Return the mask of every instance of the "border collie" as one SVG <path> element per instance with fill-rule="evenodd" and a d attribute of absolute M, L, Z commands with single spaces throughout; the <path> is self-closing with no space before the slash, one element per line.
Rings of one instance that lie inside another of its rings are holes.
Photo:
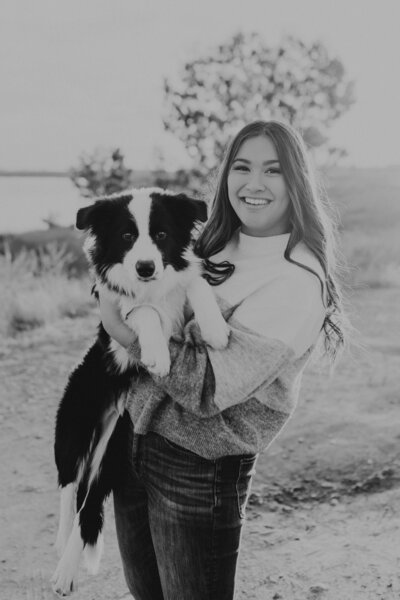
<path fill-rule="evenodd" d="M 141 188 L 99 199 L 93 205 L 78 210 L 76 226 L 87 233 L 84 248 L 96 282 L 94 287 L 113 298 L 119 307 L 122 319 L 136 333 L 141 352 L 140 364 L 136 363 L 125 348 L 110 337 L 100 322 L 97 338 L 81 362 L 71 374 L 57 412 L 55 438 L 55 457 L 61 490 L 60 520 L 56 544 L 60 559 L 52 580 L 54 592 L 67 596 L 73 589 L 82 550 L 89 572 L 97 572 L 102 552 L 103 503 L 115 485 L 130 416 L 124 412 L 127 394 L 140 367 L 162 377 L 169 372 L 170 362 L 168 342 L 172 335 L 181 333 L 188 311 L 193 311 L 205 342 L 215 348 L 224 348 L 228 342 L 229 329 L 220 312 L 211 288 L 201 275 L 201 262 L 193 251 L 193 235 L 200 222 L 207 219 L 207 203 L 157 188 Z M 151 306 L 153 310 L 139 310 L 144 306 Z"/>

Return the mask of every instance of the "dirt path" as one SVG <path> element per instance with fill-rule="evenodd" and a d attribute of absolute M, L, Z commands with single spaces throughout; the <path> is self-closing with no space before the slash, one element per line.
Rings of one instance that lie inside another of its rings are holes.
<path fill-rule="evenodd" d="M 334 379 L 327 383 L 326 376 L 312 370 L 305 379 L 302 397 L 297 413 L 271 449 L 260 458 L 245 530 L 238 579 L 238 600 L 317 600 L 400 599 L 400 513 L 399 388 L 400 358 L 398 290 L 380 290 L 360 292 L 354 300 L 355 313 L 369 350 L 341 365 Z M 54 544 L 58 514 L 58 495 L 52 449 L 55 409 L 68 372 L 88 345 L 97 320 L 95 315 L 84 321 L 64 321 L 55 328 L 33 332 L 13 341 L 1 341 L 0 348 L 1 495 L 0 500 L 0 600 L 41 600 L 53 597 L 48 582 L 56 563 Z M 116 600 L 129 598 L 124 582 L 116 545 L 111 502 L 106 511 L 106 549 L 101 572 L 97 577 L 88 576 L 82 568 L 76 600 Z"/>
<path fill-rule="evenodd" d="M 320 598 L 326 600 L 376 600 L 381 598 L 387 600 L 400 598 L 400 580 L 399 576 L 400 558 L 399 548 L 400 536 L 400 515 L 398 509 L 400 498 L 400 490 L 396 489 L 369 496 L 363 496 L 350 500 L 346 499 L 333 506 L 327 503 L 311 505 L 307 504 L 292 512 L 266 513 L 250 515 L 242 559 L 240 585 L 242 591 L 241 599 L 261 600 L 272 599 L 315 600 Z"/>

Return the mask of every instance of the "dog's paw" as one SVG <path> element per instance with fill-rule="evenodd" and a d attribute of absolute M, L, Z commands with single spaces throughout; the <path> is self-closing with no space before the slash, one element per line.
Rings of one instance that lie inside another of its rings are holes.
<path fill-rule="evenodd" d="M 60 596 L 66 596 L 71 594 L 77 588 L 75 583 L 78 571 L 80 559 L 84 546 L 83 540 L 81 536 L 79 517 L 79 513 L 75 518 L 72 530 L 65 550 L 58 564 L 55 572 L 52 578 L 53 591 Z"/>
<path fill-rule="evenodd" d="M 210 346 L 215 349 L 221 350 L 227 347 L 229 340 L 230 329 L 226 322 L 222 319 L 218 323 L 214 323 L 206 326 L 207 327 L 201 326 L 201 333 L 204 341 Z"/>
<path fill-rule="evenodd" d="M 65 597 L 71 595 L 77 589 L 76 582 L 70 573 L 65 573 L 58 567 L 55 572 L 51 580 L 52 588 L 54 593 L 60 597 Z"/>
<path fill-rule="evenodd" d="M 153 375 L 161 377 L 168 375 L 170 368 L 170 356 L 169 351 L 166 345 L 165 348 L 161 347 L 156 348 L 142 348 L 141 361 L 144 367 Z"/>

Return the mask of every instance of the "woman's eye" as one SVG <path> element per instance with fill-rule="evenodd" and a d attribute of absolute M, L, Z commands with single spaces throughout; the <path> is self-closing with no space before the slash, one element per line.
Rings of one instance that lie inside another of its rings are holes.
<path fill-rule="evenodd" d="M 271 167 L 264 171 L 268 174 L 281 174 L 281 169 L 277 167 Z"/>
<path fill-rule="evenodd" d="M 248 167 L 244 165 L 236 165 L 232 167 L 232 170 L 237 171 L 241 171 L 245 172 L 248 171 Z"/>
<path fill-rule="evenodd" d="M 122 238 L 126 241 L 133 241 L 134 237 L 134 235 L 132 233 L 126 232 L 122 234 Z"/>
<path fill-rule="evenodd" d="M 160 231 L 155 234 L 155 237 L 158 242 L 159 241 L 165 240 L 167 236 L 167 233 L 164 231 Z"/>

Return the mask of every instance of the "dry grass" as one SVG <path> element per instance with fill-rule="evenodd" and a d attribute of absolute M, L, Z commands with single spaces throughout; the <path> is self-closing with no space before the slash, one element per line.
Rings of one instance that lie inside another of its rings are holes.
<path fill-rule="evenodd" d="M 389 167 L 381 169 L 334 169 L 326 175 L 325 182 L 329 196 L 340 214 L 343 252 L 349 270 L 347 279 L 350 286 L 358 288 L 396 287 L 400 286 L 400 243 L 399 239 L 400 211 L 400 167 Z"/>
<path fill-rule="evenodd" d="M 2 282 L 0 293 L 0 301 L 2 308 L 0 315 L 0 334 L 11 337 L 19 332 L 42 326 L 53 322 L 62 317 L 72 317 L 83 316 L 91 310 L 94 303 L 90 296 L 90 282 L 88 277 L 77 279 L 69 279 L 65 273 L 71 258 L 62 248 L 49 247 L 48 252 L 36 253 L 32 251 L 23 251 L 13 259 L 10 255 L 0 256 L 0 278 Z"/>
<path fill-rule="evenodd" d="M 396 238 L 394 233 L 388 232 L 386 236 L 381 234 L 379 237 L 374 237 L 369 234 L 361 232 L 348 232 L 344 231 L 342 235 L 342 241 L 343 251 L 348 267 L 348 277 L 349 283 L 352 287 L 357 288 L 400 287 L 400 239 Z"/>

